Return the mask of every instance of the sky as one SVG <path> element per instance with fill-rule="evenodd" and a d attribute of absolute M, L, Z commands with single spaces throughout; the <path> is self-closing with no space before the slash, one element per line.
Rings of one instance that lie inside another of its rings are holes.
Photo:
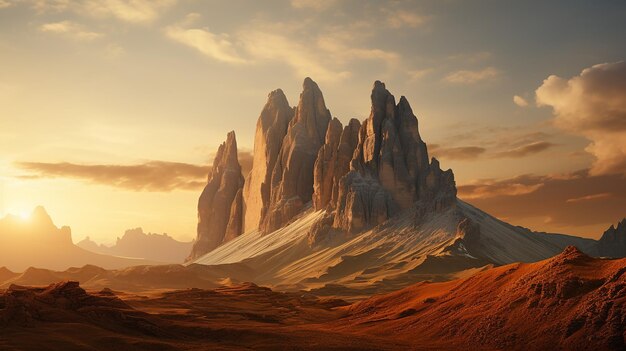
<path fill-rule="evenodd" d="M 567 233 L 595 238 L 626 215 L 626 21 L 626 4 L 622 1 L 392 1 L 284 0 L 280 1 L 118 0 L 0 0 L 0 217 L 10 213 L 26 216 L 36 205 L 43 205 L 58 225 L 71 225 L 75 242 L 89 235 L 94 241 L 111 243 L 127 229 L 142 226 L 145 231 L 169 234 L 182 241 L 195 238 L 197 198 L 205 181 L 215 151 L 231 129 L 236 131 L 242 164 L 249 169 L 256 121 L 270 91 L 282 87 L 292 105 L 296 105 L 304 77 L 310 76 L 319 84 L 332 115 L 345 122 L 354 117 L 364 119 L 369 113 L 371 84 L 380 79 L 394 95 L 407 97 L 419 120 L 421 135 L 444 168 L 453 168 L 461 198 L 506 221 L 540 231 Z"/>

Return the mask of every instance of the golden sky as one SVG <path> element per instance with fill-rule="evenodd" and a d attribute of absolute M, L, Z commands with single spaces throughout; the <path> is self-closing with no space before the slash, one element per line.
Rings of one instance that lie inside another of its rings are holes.
<path fill-rule="evenodd" d="M 286 0 L 280 1 L 106 0 L 0 0 L 0 215 L 29 213 L 36 205 L 44 205 L 58 225 L 71 225 L 75 242 L 86 236 L 100 242 L 112 242 L 127 229 L 137 227 L 187 240 L 195 237 L 196 203 L 213 154 L 229 130 L 236 130 L 242 163 L 249 162 L 255 124 L 268 93 L 280 87 L 295 106 L 303 78 L 310 75 L 320 85 L 331 113 L 344 122 L 354 117 L 364 120 L 369 112 L 369 95 L 373 80 L 382 80 L 395 96 L 406 95 L 419 119 L 421 134 L 444 168 L 453 168 L 461 197 L 508 221 L 534 229 L 596 237 L 611 224 L 626 216 L 626 76 L 624 39 L 626 8 L 622 2 L 542 2 L 380 1 Z"/>

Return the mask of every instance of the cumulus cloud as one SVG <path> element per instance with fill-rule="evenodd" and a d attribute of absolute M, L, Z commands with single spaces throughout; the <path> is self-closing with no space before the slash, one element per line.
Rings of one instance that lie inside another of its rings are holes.
<path fill-rule="evenodd" d="M 430 144 L 429 147 L 430 151 L 435 157 L 443 159 L 456 160 L 472 160 L 477 158 L 487 150 L 485 148 L 473 146 L 467 146 L 444 148 L 437 144 Z"/>
<path fill-rule="evenodd" d="M 104 185 L 136 191 L 167 192 L 174 190 L 195 190 L 200 189 L 206 184 L 207 176 L 212 167 L 183 163 L 160 161 L 152 161 L 144 163 L 131 165 L 115 165 L 111 164 L 99 165 L 70 163 L 66 162 L 56 163 L 34 162 L 16 162 L 15 166 L 27 172 L 19 178 L 23 179 L 62 178 L 78 179 L 91 183 Z M 251 170 L 252 156 L 249 152 L 239 152 L 239 158 L 243 174 L 247 174 Z"/>
<path fill-rule="evenodd" d="M 522 97 L 518 95 L 516 95 L 513 97 L 513 101 L 517 106 L 522 107 L 527 107 L 529 104 L 527 100 Z"/>
<path fill-rule="evenodd" d="M 594 155 L 596 159 L 591 169 L 592 174 L 626 173 L 626 62 L 600 64 L 584 69 L 580 75 L 567 79 L 553 75 L 544 80 L 542 85 L 536 90 L 536 100 L 538 106 L 551 106 L 555 117 L 553 122 L 557 127 L 569 132 L 584 136 L 592 142 L 585 150 Z"/>
<path fill-rule="evenodd" d="M 40 31 L 44 32 L 57 34 L 65 36 L 76 40 L 83 41 L 91 41 L 103 37 L 103 34 L 87 30 L 82 26 L 76 23 L 69 21 L 63 21 L 57 22 L 44 24 L 39 27 Z"/>
<path fill-rule="evenodd" d="M 448 75 L 444 77 L 444 81 L 455 84 L 466 84 L 466 85 L 495 80 L 500 77 L 501 73 L 499 70 L 493 67 L 488 67 L 478 70 L 461 70 L 449 73 Z"/>
<path fill-rule="evenodd" d="M 514 223 L 523 223 L 533 218 L 540 218 L 553 228 L 581 226 L 599 224 L 598 228 L 608 227 L 609 224 L 624 217 L 624 208 L 626 208 L 626 178 L 621 174 L 603 175 L 591 175 L 587 169 L 573 173 L 562 175 L 524 175 L 512 178 L 479 180 L 471 183 L 459 186 L 458 191 L 459 197 L 490 213 Z"/>
<path fill-rule="evenodd" d="M 557 145 L 551 142 L 543 141 L 538 141 L 534 142 L 507 150 L 498 152 L 493 155 L 493 157 L 498 158 L 519 158 L 528 156 L 536 154 L 546 150 Z"/>

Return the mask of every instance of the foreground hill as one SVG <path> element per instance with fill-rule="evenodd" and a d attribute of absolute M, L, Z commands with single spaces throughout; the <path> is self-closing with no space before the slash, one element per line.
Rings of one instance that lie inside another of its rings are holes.
<path fill-rule="evenodd" d="M 626 346 L 626 259 L 613 260 L 592 258 L 569 246 L 558 256 L 536 263 L 515 263 L 477 273 L 467 278 L 437 283 L 421 282 L 399 291 L 370 298 L 350 305 L 340 300 L 318 298 L 310 294 L 277 292 L 252 284 L 235 285 L 208 290 L 194 289 L 154 293 L 144 297 L 106 290 L 88 293 L 73 282 L 54 284 L 46 288 L 27 288 L 13 285 L 0 294 L 0 348 L 27 350 L 55 349 L 138 350 L 256 349 L 339 350 L 467 350 L 517 349 L 522 350 L 623 350 Z"/>
<path fill-rule="evenodd" d="M 182 263 L 189 254 L 194 242 L 184 242 L 178 241 L 166 234 L 144 233 L 142 228 L 134 228 L 126 231 L 122 237 L 118 237 L 115 244 L 111 246 L 107 246 L 103 244 L 97 244 L 88 237 L 77 243 L 76 245 L 86 250 L 102 254 L 132 258 L 137 258 L 166 263 Z"/>
<path fill-rule="evenodd" d="M 0 266 L 13 271 L 22 271 L 30 267 L 38 267 L 56 270 L 62 270 L 70 267 L 81 266 L 88 264 L 96 265 L 108 269 L 112 269 L 144 264 L 153 264 L 157 262 L 140 259 L 132 259 L 94 253 L 83 249 L 73 244 L 70 228 L 65 226 L 61 228 L 57 228 L 48 214 L 43 207 L 37 207 L 28 219 L 24 219 L 11 216 L 0 219 Z"/>

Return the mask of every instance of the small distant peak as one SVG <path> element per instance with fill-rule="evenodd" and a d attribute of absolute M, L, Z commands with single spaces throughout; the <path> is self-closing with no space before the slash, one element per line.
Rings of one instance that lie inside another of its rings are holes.
<path fill-rule="evenodd" d="M 227 143 L 231 142 L 236 141 L 236 135 L 234 130 L 232 130 L 227 133 Z"/>
<path fill-rule="evenodd" d="M 37 206 L 33 211 L 31 217 L 32 222 L 42 225 L 47 226 L 54 226 L 53 222 L 51 218 L 43 206 Z"/>

